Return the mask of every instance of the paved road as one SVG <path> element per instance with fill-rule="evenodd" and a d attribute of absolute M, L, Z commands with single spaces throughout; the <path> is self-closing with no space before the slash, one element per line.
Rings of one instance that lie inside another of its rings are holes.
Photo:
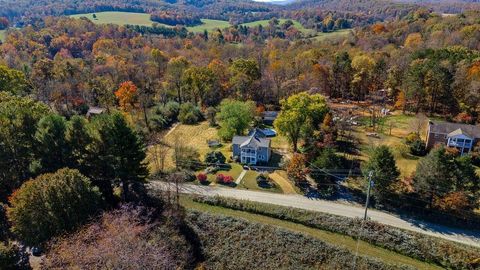
<path fill-rule="evenodd" d="M 355 217 L 363 217 L 364 213 L 364 209 L 355 205 L 351 205 L 347 204 L 315 199 L 310 199 L 300 195 L 294 194 L 279 194 L 244 190 L 228 188 L 202 186 L 189 184 L 185 184 L 181 188 L 182 193 L 203 195 L 208 196 L 220 196 L 266 203 L 328 213 L 336 215 L 354 218 Z M 444 226 L 405 218 L 392 214 L 374 210 L 369 210 L 368 213 L 369 218 L 380 223 L 420 233 L 470 245 L 480 247 L 480 232 L 451 228 Z M 150 184 L 152 188 L 165 189 L 169 188 L 167 183 L 157 181 Z"/>

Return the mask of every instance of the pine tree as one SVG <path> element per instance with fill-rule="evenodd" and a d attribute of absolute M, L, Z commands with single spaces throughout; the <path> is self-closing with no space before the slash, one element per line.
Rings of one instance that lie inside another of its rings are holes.
<path fill-rule="evenodd" d="M 129 185 L 142 184 L 148 174 L 148 171 L 144 160 L 146 156 L 144 146 L 139 136 L 128 124 L 123 116 L 118 113 L 110 115 L 103 115 L 95 117 L 92 123 L 94 131 L 94 140 L 92 144 L 93 157 L 89 165 L 92 170 L 91 177 L 94 183 L 99 186 L 109 202 L 113 199 L 112 192 L 114 182 L 121 182 L 123 190 L 123 200 L 129 200 Z"/>
<path fill-rule="evenodd" d="M 54 114 L 46 116 L 40 120 L 38 126 L 35 136 L 38 145 L 38 156 L 40 165 L 39 172 L 54 172 L 61 168 L 65 167 L 67 164 L 67 160 L 71 157 L 69 146 L 66 140 L 65 133 L 66 135 L 66 127 L 67 123 L 64 117 Z"/>
<path fill-rule="evenodd" d="M 382 202 L 386 199 L 391 192 L 393 192 L 392 186 L 397 180 L 400 175 L 400 173 L 396 165 L 395 159 L 390 149 L 386 146 L 380 146 L 375 148 L 369 160 L 363 170 L 365 175 L 369 175 L 370 172 L 373 172 L 372 179 L 374 182 L 373 195 L 377 201 Z"/>
<path fill-rule="evenodd" d="M 440 147 L 433 150 L 423 159 L 418 164 L 416 169 L 414 181 L 414 188 L 417 193 L 429 200 L 429 206 L 432 207 L 435 196 L 441 196 L 451 190 L 456 180 L 455 172 L 456 172 L 453 161 L 449 157 L 444 147 Z"/>

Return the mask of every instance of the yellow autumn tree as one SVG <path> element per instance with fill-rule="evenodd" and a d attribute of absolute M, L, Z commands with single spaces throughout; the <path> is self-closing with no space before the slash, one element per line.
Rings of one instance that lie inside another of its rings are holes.
<path fill-rule="evenodd" d="M 412 33 L 408 35 L 405 41 L 404 46 L 407 48 L 414 49 L 419 48 L 423 41 L 420 33 Z"/>
<path fill-rule="evenodd" d="M 400 109 L 404 112 L 405 112 L 406 104 L 406 97 L 404 92 L 402 91 L 400 91 L 397 96 L 396 100 L 395 105 L 394 104 L 395 109 Z"/>

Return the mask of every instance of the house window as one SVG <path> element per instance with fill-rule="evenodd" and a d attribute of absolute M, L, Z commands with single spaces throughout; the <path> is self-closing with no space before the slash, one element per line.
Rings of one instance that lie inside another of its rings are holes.
<path fill-rule="evenodd" d="M 435 133 L 434 134 L 434 138 L 438 138 L 439 136 L 439 134 Z"/>
<path fill-rule="evenodd" d="M 264 160 L 265 159 L 263 155 L 260 155 L 258 156 L 259 160 Z"/>

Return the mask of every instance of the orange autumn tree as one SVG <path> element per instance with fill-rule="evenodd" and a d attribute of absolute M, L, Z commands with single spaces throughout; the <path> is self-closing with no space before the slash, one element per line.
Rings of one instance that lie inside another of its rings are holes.
<path fill-rule="evenodd" d="M 289 177 L 294 180 L 297 185 L 298 185 L 303 182 L 305 182 L 309 171 L 306 165 L 307 161 L 305 155 L 297 153 L 295 153 L 289 161 L 286 166 L 286 170 Z"/>
<path fill-rule="evenodd" d="M 120 107 L 123 111 L 128 112 L 135 108 L 135 103 L 137 99 L 137 92 L 138 90 L 136 86 L 133 82 L 129 81 L 122 83 L 119 88 L 115 93 L 116 98 L 117 97 L 119 104 Z"/>

